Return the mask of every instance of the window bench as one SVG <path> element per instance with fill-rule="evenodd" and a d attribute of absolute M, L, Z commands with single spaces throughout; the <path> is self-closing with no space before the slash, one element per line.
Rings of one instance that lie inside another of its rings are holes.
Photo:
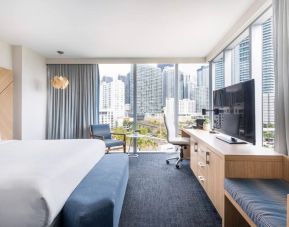
<path fill-rule="evenodd" d="M 289 183 L 283 180 L 277 179 L 235 179 L 225 179 L 225 226 L 272 226 L 285 227 L 287 222 L 287 227 L 289 227 L 288 222 L 288 212 L 289 202 L 287 198 L 289 198 Z"/>

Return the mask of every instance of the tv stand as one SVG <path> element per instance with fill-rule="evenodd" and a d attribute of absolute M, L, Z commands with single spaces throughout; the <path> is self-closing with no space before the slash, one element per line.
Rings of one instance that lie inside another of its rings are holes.
<path fill-rule="evenodd" d="M 289 169 L 287 168 L 285 173 L 282 169 L 283 163 L 283 155 L 275 152 L 249 143 L 238 146 L 231 144 L 225 143 L 216 138 L 218 136 L 225 136 L 221 134 L 216 135 L 203 130 L 189 129 L 182 129 L 182 136 L 186 136 L 190 138 L 190 166 L 193 172 L 200 184 L 204 189 L 221 217 L 224 218 L 224 209 L 225 205 L 224 196 L 224 178 L 240 178 L 273 179 L 282 179 L 283 174 L 286 173 L 289 180 Z M 223 220 L 223 226 L 235 226 L 233 225 L 226 225 Z M 289 158 L 288 159 L 287 165 L 289 168 Z"/>
<path fill-rule="evenodd" d="M 239 140 L 233 137 L 229 137 L 220 135 L 221 136 L 216 136 L 216 138 L 230 144 L 247 144 L 245 141 Z"/>

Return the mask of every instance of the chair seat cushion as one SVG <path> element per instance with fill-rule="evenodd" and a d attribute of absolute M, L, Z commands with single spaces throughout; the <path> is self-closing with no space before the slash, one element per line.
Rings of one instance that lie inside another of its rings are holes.
<path fill-rule="evenodd" d="M 106 147 L 124 146 L 122 145 L 124 145 L 124 141 L 113 139 L 106 139 L 104 140 Z"/>
<path fill-rule="evenodd" d="M 175 138 L 171 138 L 169 142 L 172 144 L 177 145 L 189 145 L 190 141 L 189 138 L 183 137 L 173 137 Z"/>
<path fill-rule="evenodd" d="M 289 194 L 289 185 L 286 181 L 275 179 L 225 179 L 225 189 L 240 206 L 244 211 L 258 227 L 261 226 L 286 226 L 286 214 L 287 198 L 287 194 Z"/>

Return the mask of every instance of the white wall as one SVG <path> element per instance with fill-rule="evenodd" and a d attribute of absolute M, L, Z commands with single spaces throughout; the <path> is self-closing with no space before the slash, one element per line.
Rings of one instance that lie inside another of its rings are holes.
<path fill-rule="evenodd" d="M 45 139 L 46 121 L 46 103 L 47 99 L 46 74 L 46 67 L 45 58 L 31 50 L 20 46 L 13 46 L 13 63 L 14 85 L 14 139 Z"/>
<path fill-rule="evenodd" d="M 22 51 L 22 139 L 45 139 L 46 117 L 47 88 L 46 84 L 47 79 L 45 58 L 27 48 L 23 48 Z"/>
<path fill-rule="evenodd" d="M 0 67 L 2 67 L 8 69 L 12 69 L 12 46 L 6 43 L 0 41 Z"/>

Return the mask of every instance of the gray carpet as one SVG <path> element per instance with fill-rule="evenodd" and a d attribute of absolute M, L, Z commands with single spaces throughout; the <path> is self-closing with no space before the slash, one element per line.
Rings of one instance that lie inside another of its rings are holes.
<path fill-rule="evenodd" d="M 173 164 L 167 165 L 165 161 L 168 155 L 167 154 L 140 154 L 139 158 L 130 158 L 130 175 L 122 211 L 120 222 L 120 227 L 168 227 L 173 226 L 188 227 L 199 226 L 197 227 L 221 226 L 221 220 L 206 194 L 190 169 L 188 161 L 184 161 L 182 169 L 176 169 Z"/>

